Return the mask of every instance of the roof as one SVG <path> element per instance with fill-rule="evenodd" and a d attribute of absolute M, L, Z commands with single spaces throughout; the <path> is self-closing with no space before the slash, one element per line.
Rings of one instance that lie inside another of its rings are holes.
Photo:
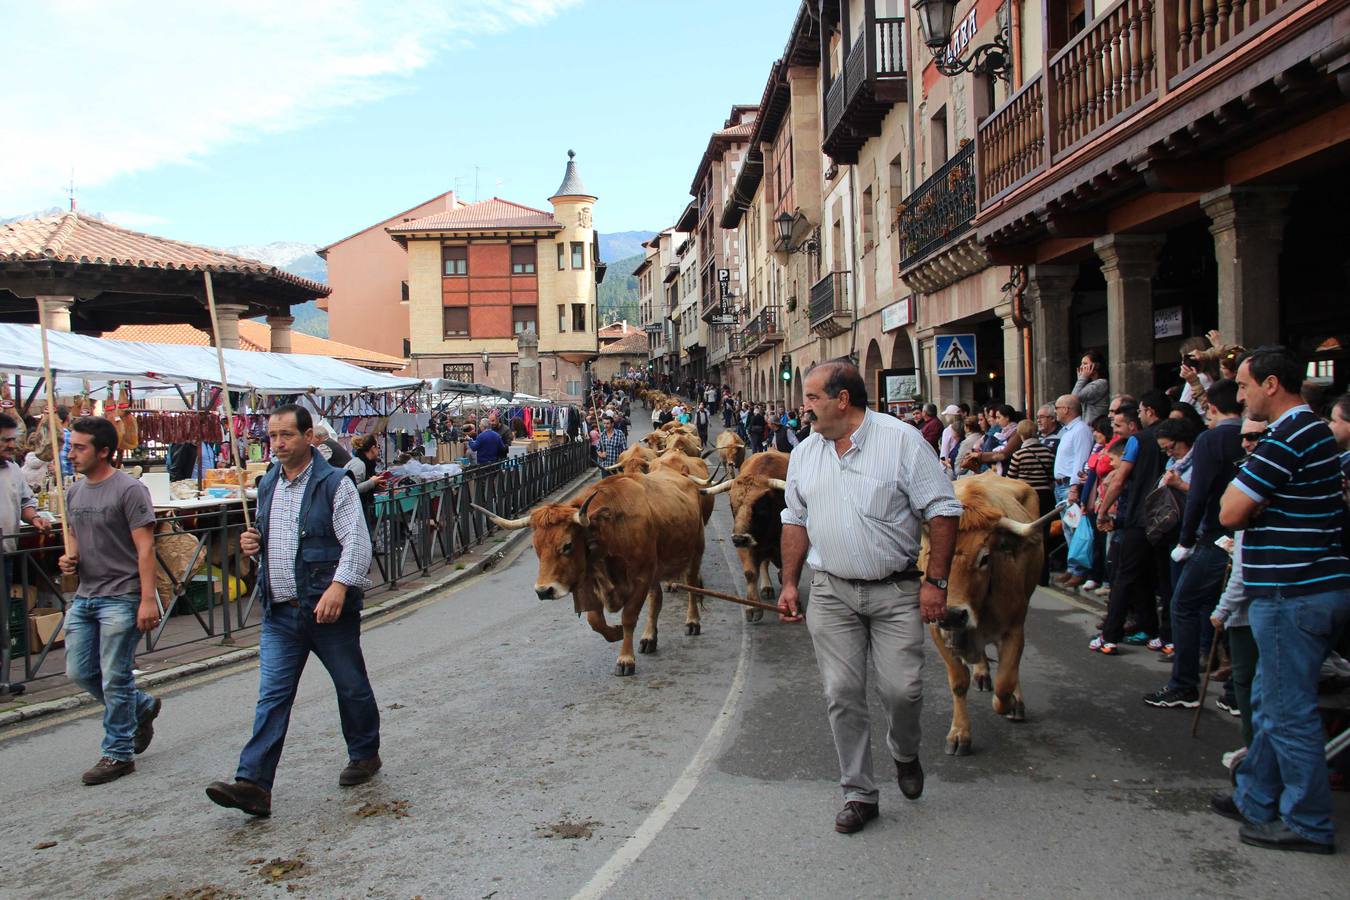
<path fill-rule="evenodd" d="M 529 207 L 499 198 L 495 197 L 490 199 L 392 226 L 385 230 L 392 235 L 409 234 L 423 232 L 487 230 L 561 230 L 562 226 L 551 213 Z"/>
<path fill-rule="evenodd" d="M 293 354 L 323 356 L 373 369 L 392 371 L 405 368 L 407 360 L 366 349 L 294 331 L 291 336 Z M 164 325 L 125 325 L 103 335 L 107 339 L 137 342 L 203 346 L 211 346 L 209 333 L 188 324 Z M 240 350 L 259 352 L 270 352 L 270 327 L 264 323 L 241 318 L 239 322 Z"/>
<path fill-rule="evenodd" d="M 646 333 L 634 325 L 632 325 L 625 321 L 621 321 L 612 323 L 601 328 L 598 334 L 598 338 L 602 341 L 606 339 L 617 339 L 633 333 Z"/>
<path fill-rule="evenodd" d="M 594 197 L 584 186 L 576 169 L 575 160 L 575 151 L 569 149 L 565 173 L 563 181 L 553 195 L 554 199 L 558 197 L 575 196 Z"/>
<path fill-rule="evenodd" d="M 0 225 L 0 261 L 39 261 L 44 260 L 141 268 L 259 274 L 301 287 L 315 296 L 328 296 L 331 291 L 328 286 L 295 275 L 262 261 L 227 253 L 217 249 L 133 231 L 97 218 L 82 216 L 75 210 L 58 215 L 17 221 Z"/>
<path fill-rule="evenodd" d="M 725 155 L 726 150 L 733 145 L 749 142 L 754 126 L 754 119 L 735 125 L 727 125 L 712 134 L 697 168 L 689 193 L 697 197 L 700 183 L 714 160 Z M 732 107 L 732 117 L 727 120 L 729 122 L 738 115 L 750 113 L 758 114 L 758 106 L 753 104 L 739 104 Z"/>
<path fill-rule="evenodd" d="M 413 210 L 417 209 L 445 198 L 450 198 L 450 209 L 456 209 L 465 206 L 463 202 L 456 199 L 455 191 L 448 191 L 426 200 L 347 236 L 315 250 L 316 254 L 327 260 L 327 252 L 338 245 L 386 224 L 396 219 L 401 219 Z"/>
<path fill-rule="evenodd" d="M 647 334 L 642 331 L 636 331 L 619 340 L 600 348 L 599 352 L 600 356 L 624 355 L 647 356 L 649 345 Z"/>

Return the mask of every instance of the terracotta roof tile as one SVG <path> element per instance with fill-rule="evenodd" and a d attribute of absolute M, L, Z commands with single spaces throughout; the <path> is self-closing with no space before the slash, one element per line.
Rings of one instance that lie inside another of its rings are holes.
<path fill-rule="evenodd" d="M 373 369 L 392 371 L 404 368 L 408 360 L 294 331 L 292 335 L 292 352 L 296 354 L 323 356 Z M 166 325 L 125 325 L 102 336 L 109 339 L 126 341 L 204 346 L 211 346 L 208 332 L 188 324 L 170 324 Z M 240 350 L 266 353 L 270 348 L 270 327 L 264 323 L 247 320 L 239 320 Z"/>
<path fill-rule="evenodd" d="M 292 274 L 262 261 L 234 255 L 217 249 L 133 231 L 99 219 L 82 216 L 72 211 L 59 215 L 18 221 L 0 225 L 0 260 L 50 260 L 132 267 L 263 274 L 305 288 L 316 296 L 326 296 L 331 292 L 328 286 Z"/>
<path fill-rule="evenodd" d="M 631 334 L 607 346 L 602 347 L 599 351 L 599 355 L 639 355 L 644 356 L 648 353 L 649 343 L 646 333 L 641 331 Z"/>
<path fill-rule="evenodd" d="M 643 331 L 630 323 L 619 321 L 606 326 L 600 329 L 598 336 L 600 340 L 621 338 L 629 334 Z"/>
<path fill-rule="evenodd" d="M 390 235 L 435 231 L 451 231 L 489 229 L 562 229 L 553 214 L 495 197 L 490 199 L 387 228 Z"/>

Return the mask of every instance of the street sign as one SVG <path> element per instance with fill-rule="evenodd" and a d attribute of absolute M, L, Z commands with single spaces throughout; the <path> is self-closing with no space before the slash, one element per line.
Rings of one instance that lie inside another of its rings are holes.
<path fill-rule="evenodd" d="M 725 284 L 730 281 L 730 270 L 727 268 L 720 268 L 718 271 L 718 282 Z"/>
<path fill-rule="evenodd" d="M 936 367 L 938 376 L 973 375 L 977 373 L 976 338 L 975 334 L 955 334 L 935 336 L 935 347 L 937 362 Z"/>
<path fill-rule="evenodd" d="M 733 325 L 737 324 L 738 320 L 737 316 L 733 315 L 713 315 L 710 321 L 712 325 Z"/>
<path fill-rule="evenodd" d="M 1182 336 L 1183 332 L 1183 307 L 1177 306 L 1153 311 L 1153 326 L 1155 339 L 1159 339 Z"/>

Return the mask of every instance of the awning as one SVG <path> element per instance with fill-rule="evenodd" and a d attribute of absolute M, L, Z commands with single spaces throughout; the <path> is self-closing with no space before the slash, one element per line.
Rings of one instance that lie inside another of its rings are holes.
<path fill-rule="evenodd" d="M 219 383 L 220 371 L 215 348 L 184 345 L 116 341 L 65 332 L 47 331 L 52 371 L 59 376 L 97 381 L 124 380 L 165 384 Z M 225 349 L 224 354 L 228 383 L 231 390 L 275 394 L 309 393 L 327 395 L 412 390 L 422 386 L 422 380 L 387 375 L 321 356 L 254 352 Z M 0 323 L 0 371 L 16 374 L 41 375 L 43 371 L 39 326 Z"/>

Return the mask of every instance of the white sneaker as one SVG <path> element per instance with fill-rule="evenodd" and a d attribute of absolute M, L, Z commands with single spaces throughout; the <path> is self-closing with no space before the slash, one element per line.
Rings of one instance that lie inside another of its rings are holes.
<path fill-rule="evenodd" d="M 1095 589 L 1094 593 L 1101 596 L 1109 595 L 1110 591 L 1110 586 L 1107 584 L 1105 584 Z"/>
<path fill-rule="evenodd" d="M 1096 581 L 1088 580 L 1081 587 L 1082 590 L 1087 591 L 1092 591 L 1097 589 L 1100 585 Z"/>
<path fill-rule="evenodd" d="M 1231 770 L 1235 759 L 1239 759 L 1245 757 L 1248 748 L 1243 747 L 1236 750 L 1223 753 L 1221 759 L 1222 766 Z"/>

